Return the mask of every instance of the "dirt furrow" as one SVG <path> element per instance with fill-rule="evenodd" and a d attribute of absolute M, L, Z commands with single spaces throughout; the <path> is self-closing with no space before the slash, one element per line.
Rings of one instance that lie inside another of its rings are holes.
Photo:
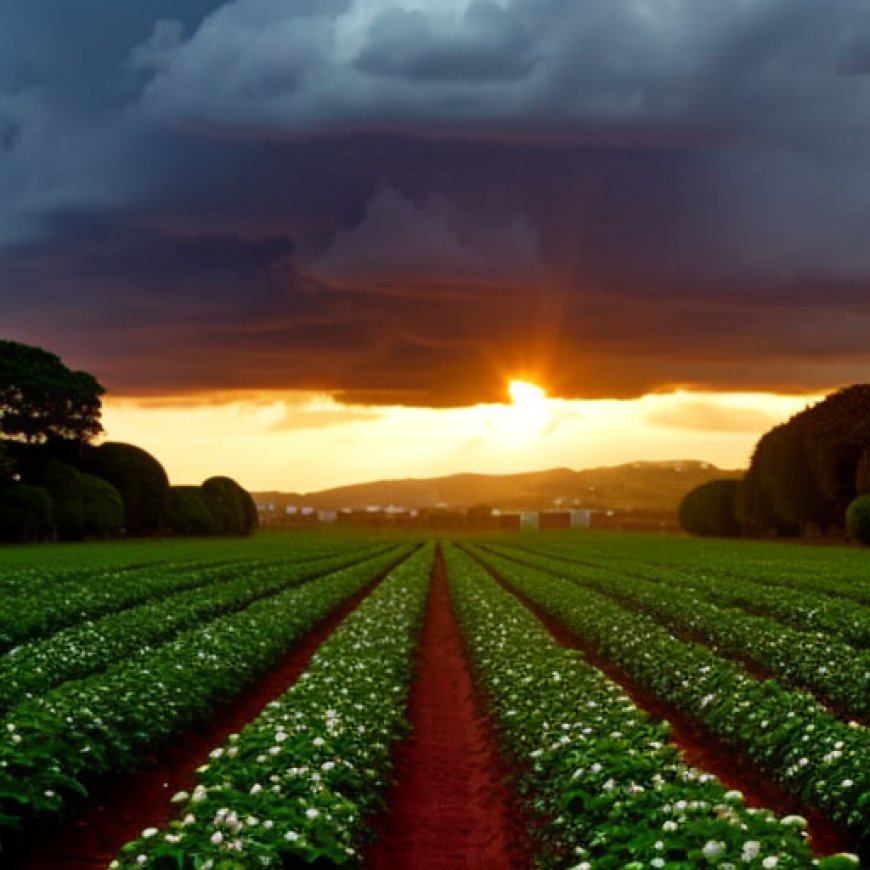
<path fill-rule="evenodd" d="M 439 548 L 434 564 L 432 587 L 418 653 L 416 676 L 410 692 L 408 714 L 414 732 L 396 750 L 394 780 L 385 814 L 373 823 L 379 839 L 366 851 L 366 866 L 376 870 L 451 870 L 458 868 L 500 870 L 529 866 L 530 850 L 508 780 L 509 771 L 500 755 L 491 724 L 483 714 L 456 619 L 453 614 L 443 556 Z"/>

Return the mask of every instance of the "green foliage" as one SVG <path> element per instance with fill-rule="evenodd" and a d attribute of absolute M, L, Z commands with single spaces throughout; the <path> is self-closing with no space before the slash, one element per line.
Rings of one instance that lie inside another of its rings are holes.
<path fill-rule="evenodd" d="M 368 821 L 380 807 L 390 781 L 392 746 L 405 731 L 404 708 L 414 669 L 414 651 L 426 604 L 432 555 L 431 544 L 395 569 L 321 647 L 305 674 L 226 744 L 211 751 L 208 764 L 198 770 L 196 789 L 176 795 L 175 801 L 181 805 L 180 817 L 160 833 L 151 832 L 126 845 L 111 868 L 159 868 L 166 859 L 171 866 L 188 866 L 191 854 L 211 861 L 214 866 L 359 866 L 360 845 L 371 837 Z"/>
<path fill-rule="evenodd" d="M 120 493 L 124 508 L 124 526 L 129 535 L 158 532 L 164 523 L 169 482 L 164 468 L 152 455 L 137 446 L 116 442 L 107 442 L 97 447 L 88 449 L 82 453 L 81 465 L 84 469 L 112 484 Z"/>
<path fill-rule="evenodd" d="M 87 442 L 103 430 L 100 423 L 101 399 L 104 389 L 91 374 L 69 370 L 57 356 L 39 348 L 6 340 L 0 340 L 0 437 L 34 443 L 59 441 Z"/>
<path fill-rule="evenodd" d="M 733 537 L 741 535 L 741 526 L 737 516 L 737 502 L 742 485 L 740 481 L 729 479 L 712 481 L 702 484 L 689 492 L 682 501 L 679 508 L 679 521 L 684 530 L 696 535 Z"/>
<path fill-rule="evenodd" d="M 591 867 L 612 870 L 661 866 L 688 867 L 710 866 L 704 855 L 715 851 L 716 863 L 747 866 L 743 853 L 746 841 L 758 843 L 756 868 L 767 855 L 778 855 L 777 867 L 807 867 L 810 855 L 797 826 L 746 808 L 739 792 L 729 791 L 711 775 L 686 775 L 685 763 L 669 740 L 669 725 L 637 708 L 621 689 L 574 651 L 562 648 L 526 608 L 501 588 L 477 565 L 451 547 L 446 554 L 456 610 L 496 722 L 500 742 L 521 772 L 519 792 L 538 821 L 535 833 L 545 844 L 536 866 L 552 868 Z"/>
<path fill-rule="evenodd" d="M 796 535 L 815 529 L 842 529 L 846 509 L 855 496 L 870 490 L 870 385 L 855 385 L 834 393 L 818 404 L 802 412 L 764 435 L 756 447 L 746 477 L 740 505 L 740 517 L 746 532 L 758 535 Z"/>
<path fill-rule="evenodd" d="M 0 440 L 0 487 L 13 481 L 16 470 L 16 462 L 5 443 Z"/>
<path fill-rule="evenodd" d="M 195 536 L 202 535 L 214 535 L 218 533 L 218 525 L 199 486 L 172 486 L 168 489 L 166 504 L 166 529 L 174 534 Z"/>
<path fill-rule="evenodd" d="M 19 542 L 40 540 L 51 532 L 54 520 L 54 506 L 50 494 L 43 488 L 22 484 L 14 484 L 0 491 L 0 540 Z"/>
<path fill-rule="evenodd" d="M 110 484 L 101 478 L 79 471 L 79 478 L 83 503 L 83 532 L 85 536 L 103 538 L 118 535 L 122 528 L 124 520 L 124 506 L 120 493 Z"/>
<path fill-rule="evenodd" d="M 80 471 L 70 465 L 51 458 L 41 472 L 41 482 L 52 498 L 54 505 L 54 516 L 58 537 L 65 540 L 76 540 L 87 536 L 98 537 L 108 537 L 119 533 L 123 519 L 123 506 L 120 495 L 111 485 L 97 477 Z"/>
<path fill-rule="evenodd" d="M 11 608 L 0 605 L 0 636 L 11 642 L 12 631 L 3 631 L 11 617 L 20 641 L 26 625 L 42 631 L 42 636 L 20 644 L 14 655 L 0 656 L 0 711 L 69 681 L 86 677 L 132 657 L 145 648 L 156 646 L 205 621 L 238 611 L 255 601 L 276 594 L 323 575 L 365 561 L 365 556 L 379 558 L 387 548 L 360 555 L 346 553 L 288 563 L 283 559 L 260 564 L 249 561 L 241 572 L 237 563 L 218 567 L 198 565 L 174 568 L 171 575 L 177 582 L 176 588 L 150 589 L 157 593 L 137 606 L 125 608 L 120 600 L 117 611 L 93 618 L 85 618 L 93 599 L 111 592 L 111 588 L 100 590 L 100 575 L 91 575 L 85 589 L 92 601 L 77 594 L 82 590 L 71 578 L 62 584 L 63 603 L 57 608 L 57 601 L 31 589 L 26 601 L 16 600 Z M 51 634 L 52 619 L 40 619 L 40 611 L 50 607 L 55 621 L 69 599 L 76 598 L 81 610 L 70 614 L 79 621 Z M 148 587 L 156 569 L 152 568 L 110 576 L 107 582 L 124 589 L 139 583 Z M 44 579 L 50 584 L 53 578 L 50 574 Z"/>
<path fill-rule="evenodd" d="M 638 685 L 687 714 L 726 744 L 733 745 L 772 776 L 787 790 L 859 835 L 870 825 L 870 803 L 861 797 L 870 792 L 870 737 L 865 729 L 841 719 L 806 692 L 786 689 L 777 680 L 754 680 L 739 663 L 699 644 L 683 641 L 646 615 L 632 612 L 603 595 L 562 578 L 485 553 L 482 557 L 497 570 L 507 583 L 544 609 L 551 616 L 570 630 L 583 644 L 627 673 Z"/>
<path fill-rule="evenodd" d="M 398 561 L 394 551 L 256 602 L 237 613 L 230 613 L 184 631 L 170 642 L 146 649 L 103 672 L 81 680 L 68 681 L 38 698 L 29 699 L 8 710 L 0 722 L 0 841 L 6 828 L 18 828 L 40 816 L 57 818 L 69 812 L 70 803 L 84 796 L 82 783 L 95 776 L 131 767 L 197 721 L 205 720 L 215 709 L 274 667 L 292 646 L 338 606 Z"/>
<path fill-rule="evenodd" d="M 849 537 L 865 545 L 870 545 L 870 495 L 862 495 L 855 499 L 849 506 L 846 513 L 846 527 Z"/>
<path fill-rule="evenodd" d="M 206 503 L 216 522 L 218 533 L 222 535 L 249 535 L 257 528 L 258 518 L 256 507 L 250 494 L 231 478 L 225 477 L 211 477 L 203 483 L 201 489 Z"/>
<path fill-rule="evenodd" d="M 67 540 L 74 540 L 83 536 L 85 527 L 85 508 L 80 473 L 73 467 L 57 460 L 50 460 L 42 471 L 42 483 L 54 502 L 54 515 L 58 537 Z"/>

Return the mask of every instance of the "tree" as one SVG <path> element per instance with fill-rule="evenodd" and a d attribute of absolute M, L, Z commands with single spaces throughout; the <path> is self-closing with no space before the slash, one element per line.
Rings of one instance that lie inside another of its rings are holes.
<path fill-rule="evenodd" d="M 258 516 L 255 503 L 249 493 L 231 478 L 219 476 L 210 478 L 203 483 L 201 487 L 205 501 L 217 524 L 219 535 L 247 535 L 252 533 L 258 524 Z"/>
<path fill-rule="evenodd" d="M 77 540 L 87 536 L 106 537 L 116 534 L 120 531 L 124 517 L 123 501 L 118 491 L 107 482 L 93 475 L 80 471 L 65 463 L 52 459 L 45 466 L 42 481 L 54 504 L 54 517 L 58 536 L 65 540 Z"/>
<path fill-rule="evenodd" d="M 50 534 L 54 524 L 54 514 L 52 497 L 45 489 L 24 484 L 15 484 L 0 491 L 0 540 L 19 542 L 37 541 Z"/>
<path fill-rule="evenodd" d="M 865 545 L 870 545 L 870 495 L 862 495 L 855 499 L 849 506 L 846 513 L 846 527 L 849 537 Z"/>
<path fill-rule="evenodd" d="M 208 506 L 201 487 L 197 486 L 172 486 L 169 490 L 167 500 L 166 523 L 171 532 L 181 535 L 214 535 L 218 533 L 218 525 Z"/>
<path fill-rule="evenodd" d="M 124 508 L 124 526 L 129 534 L 153 533 L 159 531 L 164 523 L 169 483 L 166 472 L 158 460 L 146 451 L 133 445 L 117 442 L 107 442 L 97 447 L 93 447 L 83 451 L 79 465 L 85 470 L 110 483 L 122 496 Z"/>
<path fill-rule="evenodd" d="M 49 493 L 54 504 L 54 518 L 58 537 L 65 540 L 76 540 L 84 535 L 84 506 L 79 472 L 73 467 L 52 458 L 45 466 L 42 475 L 42 484 Z"/>
<path fill-rule="evenodd" d="M 83 532 L 84 536 L 105 538 L 118 535 L 123 527 L 125 513 L 123 500 L 117 489 L 103 479 L 83 472 L 78 472 L 83 502 Z"/>
<path fill-rule="evenodd" d="M 0 440 L 0 487 L 13 481 L 16 468 L 15 460 L 4 443 Z"/>
<path fill-rule="evenodd" d="M 68 369 L 57 356 L 40 348 L 0 339 L 0 438 L 35 444 L 58 442 L 86 443 L 102 432 L 100 421 L 102 386 L 91 374 Z"/>
<path fill-rule="evenodd" d="M 706 482 L 690 491 L 683 499 L 679 508 L 679 521 L 684 530 L 694 535 L 733 537 L 741 535 L 741 527 L 737 514 L 737 504 L 742 482 L 733 478 Z"/>

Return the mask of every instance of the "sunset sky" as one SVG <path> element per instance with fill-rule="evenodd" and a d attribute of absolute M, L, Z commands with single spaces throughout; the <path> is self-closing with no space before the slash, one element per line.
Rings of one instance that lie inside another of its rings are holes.
<path fill-rule="evenodd" d="M 757 436 L 829 389 L 870 377 L 870 5 L 861 0 L 156 0 L 138 3 L 97 0 L 11 0 L 0 5 L 0 337 L 43 346 L 98 377 L 108 389 L 104 418 L 109 438 L 136 442 L 157 454 L 178 484 L 222 472 L 253 488 L 311 489 L 374 478 L 601 465 L 638 459 L 695 458 L 730 467 L 745 465 Z M 507 406 L 511 378 L 539 383 L 550 397 L 529 408 Z"/>

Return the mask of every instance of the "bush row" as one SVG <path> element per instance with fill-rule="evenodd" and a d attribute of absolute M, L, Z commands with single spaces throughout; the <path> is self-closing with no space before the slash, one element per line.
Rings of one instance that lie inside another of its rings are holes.
<path fill-rule="evenodd" d="M 287 650 L 346 599 L 408 555 L 410 547 L 404 547 L 398 557 L 395 552 L 322 577 L 181 633 L 175 639 L 87 679 L 66 683 L 40 697 L 21 703 L 8 711 L 0 723 L 0 834 L 36 817 L 58 816 L 76 795 L 85 795 L 85 784 L 92 776 L 127 769 L 179 732 L 205 718 L 274 665 Z"/>
<path fill-rule="evenodd" d="M 127 845 L 110 867 L 148 868 L 277 867 L 295 866 L 294 862 L 335 866 L 359 862 L 360 845 L 368 832 L 365 820 L 379 805 L 389 782 L 391 747 L 404 730 L 403 714 L 414 667 L 414 651 L 426 604 L 432 556 L 431 544 L 392 571 L 375 592 L 345 620 L 314 656 L 310 667 L 285 694 L 268 705 L 263 713 L 211 753 L 209 762 L 199 769 L 195 791 L 175 796 L 182 805 L 181 817 L 162 830 L 146 829 L 141 838 Z"/>
<path fill-rule="evenodd" d="M 870 860 L 870 729 L 839 720 L 808 694 L 785 689 L 773 680 L 758 681 L 750 677 L 739 665 L 718 656 L 705 647 L 679 640 L 647 616 L 627 611 L 604 596 L 566 580 L 483 551 L 477 552 L 512 585 L 565 625 L 598 654 L 620 666 L 649 693 L 676 706 L 726 743 L 736 746 L 798 798 L 854 831 L 863 841 L 860 846 L 863 860 Z"/>
<path fill-rule="evenodd" d="M 539 863 L 544 866 L 607 870 L 654 867 L 721 866 L 803 868 L 814 864 L 801 831 L 805 822 L 795 817 L 779 819 L 771 812 L 746 809 L 739 792 L 727 791 L 715 777 L 685 764 L 668 740 L 669 726 L 638 709 L 622 689 L 586 663 L 576 651 L 561 648 L 533 615 L 465 555 L 452 550 L 446 554 L 456 609 L 478 674 L 493 711 L 502 745 L 524 772 L 519 789 L 538 821 L 534 828 L 546 847 Z"/>

